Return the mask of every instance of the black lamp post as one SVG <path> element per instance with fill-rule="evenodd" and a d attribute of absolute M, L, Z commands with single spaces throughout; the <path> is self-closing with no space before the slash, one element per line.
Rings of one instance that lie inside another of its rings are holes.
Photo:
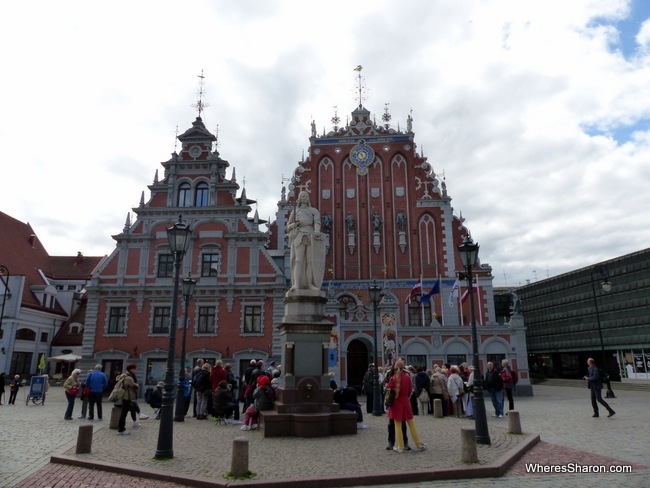
<path fill-rule="evenodd" d="M 377 312 L 378 306 L 382 298 L 382 289 L 377 285 L 376 281 L 373 281 L 373 285 L 369 287 L 370 300 L 373 306 L 374 340 L 375 362 L 373 381 L 373 416 L 379 416 L 383 415 L 383 410 L 381 388 L 379 382 L 379 375 L 378 371 L 379 365 L 378 329 L 377 325 Z"/>
<path fill-rule="evenodd" d="M 174 271 L 171 316 L 169 327 L 169 342 L 167 366 L 164 391 L 162 401 L 157 448 L 155 455 L 157 459 L 173 458 L 173 424 L 174 414 L 173 410 L 174 404 L 174 361 L 176 340 L 177 312 L 180 268 L 182 260 L 188 248 L 192 231 L 188 225 L 182 223 L 181 215 L 179 215 L 179 221 L 167 230 L 170 249 L 173 255 L 175 267 Z"/>
<path fill-rule="evenodd" d="M 491 444 L 488 428 L 484 399 L 484 392 L 482 386 L 482 377 L 480 369 L 477 332 L 473 294 L 472 271 L 472 267 L 476 265 L 478 256 L 479 244 L 473 242 L 469 235 L 464 238 L 463 243 L 458 247 L 462 264 L 465 268 L 468 285 L 468 292 L 470 304 L 470 312 L 472 332 L 473 359 L 474 373 L 474 407 L 475 427 L 476 443 L 488 445 Z"/>
<path fill-rule="evenodd" d="M 601 350 L 601 368 L 609 375 L 606 359 L 604 344 L 602 332 L 595 285 L 596 281 L 596 276 L 598 275 L 601 287 L 604 292 L 608 292 L 611 291 L 612 286 L 609 280 L 609 273 L 607 268 L 603 265 L 596 265 L 591 270 L 591 281 L 594 303 Z M 611 387 L 611 383 L 608 376 L 606 383 L 607 389 L 606 394 L 606 398 L 616 398 L 616 397 Z"/>
<path fill-rule="evenodd" d="M 179 378 L 177 387 L 176 410 L 174 418 L 174 421 L 183 422 L 185 417 L 185 406 L 184 383 L 186 374 L 185 369 L 186 339 L 188 324 L 188 320 L 189 302 L 194 292 L 196 284 L 196 280 L 192 279 L 188 273 L 188 277 L 182 280 L 182 293 L 185 305 L 185 311 L 180 360 Z"/>
<path fill-rule="evenodd" d="M 9 288 L 9 282 L 10 274 L 8 269 L 5 265 L 0 265 L 0 281 L 2 281 L 4 289 L 3 294 L 2 304 L 0 312 L 0 340 L 3 337 L 2 322 L 3 321 L 5 305 L 7 297 L 10 291 Z"/>

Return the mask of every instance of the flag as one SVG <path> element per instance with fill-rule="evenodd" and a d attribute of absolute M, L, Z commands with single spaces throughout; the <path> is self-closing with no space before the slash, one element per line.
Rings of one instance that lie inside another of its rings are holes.
<path fill-rule="evenodd" d="M 405 304 L 411 304 L 412 300 L 416 297 L 422 293 L 422 283 L 421 279 L 413 287 L 405 301 Z"/>
<path fill-rule="evenodd" d="M 44 370 L 45 368 L 45 354 L 42 354 L 38 365 L 38 369 L 40 370 Z"/>
<path fill-rule="evenodd" d="M 426 293 L 421 296 L 420 301 L 422 303 L 429 303 L 432 296 L 440 293 L 440 282 L 436 281 L 430 291 Z"/>
<path fill-rule="evenodd" d="M 463 303 L 467 298 L 469 294 L 469 288 L 467 288 L 463 293 L 460 298 L 460 302 Z"/>
<path fill-rule="evenodd" d="M 451 292 L 449 296 L 449 301 L 448 299 L 449 306 L 454 306 L 454 300 L 458 298 L 459 294 L 459 288 L 460 284 L 459 279 L 457 279 L 454 284 L 452 288 Z"/>

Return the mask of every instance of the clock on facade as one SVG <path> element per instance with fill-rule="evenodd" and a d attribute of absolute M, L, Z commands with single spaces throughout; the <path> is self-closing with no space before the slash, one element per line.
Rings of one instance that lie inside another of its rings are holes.
<path fill-rule="evenodd" d="M 189 155 L 194 158 L 196 158 L 201 154 L 202 150 L 200 146 L 197 145 L 193 145 L 189 150 Z"/>
<path fill-rule="evenodd" d="M 356 146 L 351 149 L 349 154 L 351 162 L 357 167 L 357 171 L 359 175 L 363 175 L 367 173 L 368 167 L 374 160 L 375 155 L 373 149 L 365 144 L 365 140 L 361 139 Z"/>

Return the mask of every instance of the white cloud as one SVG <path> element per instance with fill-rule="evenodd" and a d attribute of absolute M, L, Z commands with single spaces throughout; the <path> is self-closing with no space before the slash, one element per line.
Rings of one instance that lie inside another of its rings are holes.
<path fill-rule="evenodd" d="M 613 47 L 620 37 L 616 23 L 632 12 L 627 1 L 415 1 L 398 4 L 382 0 L 370 2 L 174 2 L 16 2 L 0 6 L 5 25 L 1 31 L 3 77 L 0 81 L 0 137 L 4 159 L 0 210 L 31 224 L 52 254 L 108 254 L 114 247 L 111 235 L 121 232 L 126 217 L 174 149 L 174 132 L 187 130 L 195 116 L 199 73 L 206 73 L 204 122 L 213 133 L 219 125 L 219 152 L 236 170 L 240 185 L 245 177 L 248 197 L 257 200 L 261 219 L 274 215 L 283 175 L 290 175 L 308 144 L 312 118 L 320 134 L 337 108 L 343 122 L 357 104 L 354 67 L 362 63 L 368 88 L 366 105 L 379 120 L 387 102 L 395 125 L 403 126 L 412 108 L 417 142 L 438 174 L 444 173 L 456 213 L 462 210 L 474 238 L 480 242 L 482 261 L 493 265 L 496 284 L 514 283 L 558 273 L 648 246 L 648 132 L 639 122 L 650 117 L 648 21 L 639 18 L 638 55 L 627 60 Z M 626 143 L 616 143 L 614 131 L 630 125 Z M 585 127 L 601 134 L 586 135 Z"/>

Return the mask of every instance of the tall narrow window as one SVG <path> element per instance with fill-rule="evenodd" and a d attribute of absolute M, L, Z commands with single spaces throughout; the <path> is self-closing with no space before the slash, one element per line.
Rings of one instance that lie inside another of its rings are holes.
<path fill-rule="evenodd" d="M 154 309 L 152 329 L 152 333 L 157 334 L 165 334 L 169 333 L 170 317 L 170 307 L 155 307 Z"/>
<path fill-rule="evenodd" d="M 426 306 L 422 307 L 419 302 L 419 300 L 413 300 L 412 304 L 408 308 L 408 315 L 409 319 L 408 326 L 419 326 L 428 325 L 432 322 L 431 306 Z"/>
<path fill-rule="evenodd" d="M 179 185 L 178 194 L 178 207 L 189 207 L 191 204 L 191 188 L 189 183 L 183 183 Z"/>
<path fill-rule="evenodd" d="M 200 334 L 211 333 L 215 333 L 216 319 L 216 307 L 212 306 L 203 306 L 199 308 L 199 313 L 197 327 L 197 333 Z"/>
<path fill-rule="evenodd" d="M 246 306 L 244 310 L 244 326 L 243 333 L 261 333 L 261 306 Z"/>
<path fill-rule="evenodd" d="M 218 276 L 219 272 L 219 265 L 220 257 L 219 253 L 202 253 L 202 259 L 201 276 L 208 277 L 214 277 Z"/>
<path fill-rule="evenodd" d="M 158 258 L 158 264 L 157 277 L 172 277 L 173 275 L 174 263 L 173 254 L 160 254 Z"/>
<path fill-rule="evenodd" d="M 111 307 L 109 313 L 107 333 L 111 334 L 118 333 L 124 333 L 125 329 L 126 307 Z"/>
<path fill-rule="evenodd" d="M 207 183 L 201 181 L 196 187 L 195 206 L 199 207 L 203 207 L 208 206 L 208 202 L 209 188 Z"/>

